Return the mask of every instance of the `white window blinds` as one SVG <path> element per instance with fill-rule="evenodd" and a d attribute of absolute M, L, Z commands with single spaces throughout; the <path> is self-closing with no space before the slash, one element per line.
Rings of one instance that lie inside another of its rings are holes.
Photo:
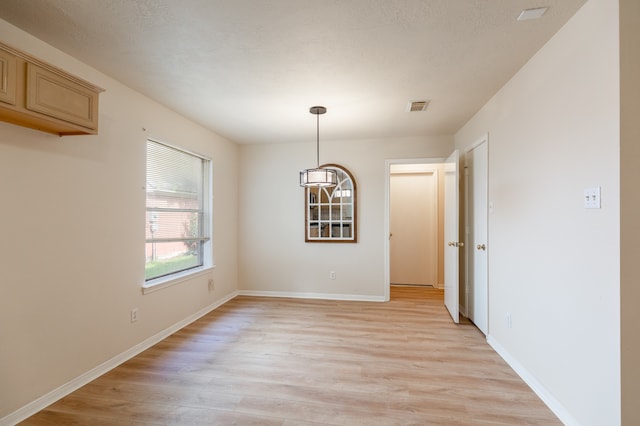
<path fill-rule="evenodd" d="M 147 140 L 146 208 L 146 265 L 145 272 L 146 281 L 203 265 L 203 245 L 210 240 L 207 218 L 208 214 L 207 174 L 209 166 L 209 161 L 198 156 L 152 140 Z"/>

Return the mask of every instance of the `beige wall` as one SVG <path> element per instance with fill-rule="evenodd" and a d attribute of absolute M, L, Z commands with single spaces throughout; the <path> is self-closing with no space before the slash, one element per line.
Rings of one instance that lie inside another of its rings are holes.
<path fill-rule="evenodd" d="M 240 288 L 244 290 L 309 293 L 377 298 L 384 297 L 385 193 L 385 160 L 390 159 L 445 157 L 453 150 L 453 137 L 444 136 L 424 139 L 384 140 L 370 140 L 329 142 L 321 141 L 321 162 L 337 163 L 351 171 L 357 183 L 358 195 L 358 244 L 332 243 L 304 243 L 304 205 L 303 188 L 298 186 L 298 171 L 315 164 L 313 143 L 260 145 L 241 146 L 240 215 Z M 336 280 L 329 280 L 329 271 L 336 271 Z"/>
<path fill-rule="evenodd" d="M 0 368 L 0 419 L 19 408 L 234 292 L 237 287 L 237 196 L 238 146 L 229 142 L 0 20 L 0 31 L 3 41 L 105 88 L 100 100 L 100 132 L 98 136 L 58 137 L 0 122 Z M 145 143 L 147 134 L 187 148 L 212 158 L 214 174 L 214 242 L 216 291 L 207 292 L 207 275 L 143 296 L 140 289 L 144 279 Z M 130 308 L 139 308 L 139 321 L 132 324 L 129 318 Z"/>
<path fill-rule="evenodd" d="M 590 0 L 490 101 L 456 136 L 456 146 L 464 149 L 488 131 L 489 135 L 489 198 L 495 208 L 489 216 L 489 340 L 542 394 L 566 423 L 586 425 L 614 425 L 620 423 L 619 247 L 620 241 L 619 210 L 619 116 L 618 3 L 608 0 Z M 602 208 L 597 210 L 583 209 L 583 188 L 602 187 Z M 512 328 L 507 328 L 507 313 L 512 315 Z"/>
<path fill-rule="evenodd" d="M 640 300 L 640 289 L 637 264 L 640 257 L 640 227 L 638 223 L 640 216 L 640 51 L 640 3 L 636 0 L 621 0 L 620 7 L 621 103 L 621 177 L 621 344 L 622 400 L 622 420 L 625 425 L 640 425 L 640 347 L 640 334 L 637 329 L 640 322 L 640 310 L 637 305 Z"/>

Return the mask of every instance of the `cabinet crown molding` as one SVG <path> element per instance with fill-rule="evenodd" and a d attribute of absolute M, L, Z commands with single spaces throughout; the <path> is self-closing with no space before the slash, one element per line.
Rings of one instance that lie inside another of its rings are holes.
<path fill-rule="evenodd" d="M 35 57 L 23 51 L 1 42 L 0 43 L 0 49 L 8 52 L 25 61 L 36 65 L 75 83 L 95 92 L 100 93 L 104 92 L 105 89 L 67 72 L 60 68 Z"/>

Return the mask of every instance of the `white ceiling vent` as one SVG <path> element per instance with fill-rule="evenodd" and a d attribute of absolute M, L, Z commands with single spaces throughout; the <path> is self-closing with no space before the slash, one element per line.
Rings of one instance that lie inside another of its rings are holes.
<path fill-rule="evenodd" d="M 549 7 L 541 7 L 539 8 L 527 9 L 522 11 L 516 20 L 520 21 L 536 19 L 538 19 L 542 17 Z"/>
<path fill-rule="evenodd" d="M 427 108 L 430 102 L 431 101 L 410 101 L 407 106 L 407 112 L 419 112 L 426 111 Z"/>

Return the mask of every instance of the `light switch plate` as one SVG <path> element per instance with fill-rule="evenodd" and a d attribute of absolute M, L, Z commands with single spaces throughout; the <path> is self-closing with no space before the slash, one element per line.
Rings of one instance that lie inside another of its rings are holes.
<path fill-rule="evenodd" d="M 601 187 L 594 187 L 592 188 L 588 188 L 584 189 L 584 208 L 589 209 L 597 209 L 601 208 Z"/>

